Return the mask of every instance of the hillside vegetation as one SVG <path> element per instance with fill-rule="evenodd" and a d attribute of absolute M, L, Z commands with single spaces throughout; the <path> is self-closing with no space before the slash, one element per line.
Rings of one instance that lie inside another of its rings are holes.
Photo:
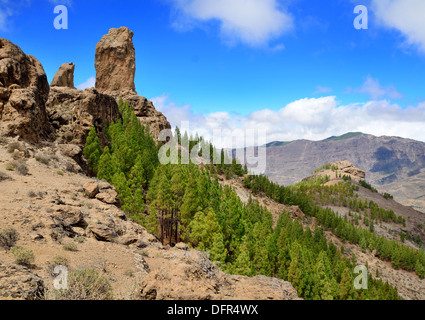
<path fill-rule="evenodd" d="M 144 226 L 164 243 L 174 244 L 182 240 L 192 247 L 209 253 L 212 260 L 217 262 L 225 272 L 248 276 L 261 275 L 277 277 L 291 282 L 300 296 L 306 299 L 399 299 L 396 288 L 369 275 L 369 290 L 353 290 L 354 268 L 357 264 L 354 256 L 350 259 L 343 255 L 343 249 L 326 240 L 324 230 L 330 230 L 345 240 L 378 250 L 383 259 L 390 259 L 394 266 L 414 270 L 421 275 L 425 262 L 423 253 L 377 236 L 370 230 L 357 227 L 347 219 L 343 219 L 331 210 L 323 209 L 315 204 L 307 189 L 280 187 L 262 176 L 245 176 L 244 185 L 255 193 L 263 192 L 272 199 L 285 204 L 299 206 L 306 215 L 316 217 L 319 224 L 315 229 L 305 228 L 297 220 L 293 221 L 287 212 L 282 212 L 276 226 L 273 226 L 272 214 L 253 199 L 244 205 L 232 188 L 220 185 L 219 181 L 223 176 L 244 175 L 244 170 L 240 164 L 198 166 L 193 164 L 185 165 L 160 165 L 157 158 L 158 147 L 134 114 L 128 104 L 121 102 L 120 107 L 124 119 L 111 124 L 107 129 L 108 145 L 102 149 L 94 127 L 89 135 L 85 149 L 92 171 L 100 179 L 105 179 L 116 187 L 122 203 L 122 207 L 131 218 Z M 388 214 L 378 210 L 373 219 L 390 219 Z M 368 205 L 368 210 L 375 210 L 373 205 Z M 195 142 L 202 142 L 201 137 Z"/>

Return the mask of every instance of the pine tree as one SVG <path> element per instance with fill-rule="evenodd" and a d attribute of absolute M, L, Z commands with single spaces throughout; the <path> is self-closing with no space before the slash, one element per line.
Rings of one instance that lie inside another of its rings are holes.
<path fill-rule="evenodd" d="M 114 169 L 112 161 L 112 157 L 108 146 L 106 146 L 101 157 L 100 157 L 98 165 L 98 169 L 97 178 L 100 180 L 104 179 L 105 180 L 111 183 L 112 182 L 112 178 L 114 174 Z"/>
<path fill-rule="evenodd" d="M 240 252 L 235 262 L 234 267 L 235 265 L 234 270 L 235 274 L 247 276 L 252 276 L 252 262 L 250 258 L 249 249 L 248 251 L 247 240 L 245 236 L 242 240 L 242 244 L 240 247 Z"/>
<path fill-rule="evenodd" d="M 212 247 L 210 251 L 210 256 L 212 261 L 216 261 L 220 263 L 220 265 L 224 266 L 227 254 L 227 251 L 224 245 L 224 243 L 223 236 L 221 232 L 219 232 L 215 234 Z"/>
<path fill-rule="evenodd" d="M 341 281 L 339 284 L 339 297 L 341 300 L 345 300 L 349 299 L 352 295 L 353 291 L 353 279 L 352 281 L 350 270 L 347 268 L 345 268 L 342 275 Z"/>
<path fill-rule="evenodd" d="M 88 161 L 89 167 L 90 172 L 94 174 L 95 175 L 97 174 L 98 164 L 103 151 L 100 145 L 99 139 L 96 132 L 96 129 L 93 125 L 89 132 L 83 152 L 84 155 Z"/>

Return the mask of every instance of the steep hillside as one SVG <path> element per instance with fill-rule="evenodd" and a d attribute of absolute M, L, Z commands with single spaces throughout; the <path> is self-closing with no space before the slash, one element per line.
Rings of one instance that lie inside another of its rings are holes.
<path fill-rule="evenodd" d="M 294 184 L 310 174 L 317 168 L 327 163 L 343 160 L 347 160 L 366 171 L 369 181 L 375 185 L 380 191 L 392 193 L 396 200 L 404 205 L 411 206 L 425 213 L 425 182 L 424 178 L 425 172 L 425 143 L 396 137 L 377 137 L 370 135 L 358 133 L 350 133 L 339 137 L 334 137 L 321 141 L 311 141 L 303 140 L 281 143 L 272 143 L 267 146 L 267 166 L 266 175 L 277 183 L 284 185 Z"/>

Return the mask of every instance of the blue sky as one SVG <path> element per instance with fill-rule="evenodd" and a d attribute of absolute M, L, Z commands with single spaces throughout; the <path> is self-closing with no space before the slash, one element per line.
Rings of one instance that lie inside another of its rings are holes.
<path fill-rule="evenodd" d="M 350 131 L 362 131 L 378 135 L 396 135 L 425 141 L 425 25 L 423 17 L 425 0 L 329 0 L 135 0 L 131 1 L 93 0 L 0 0 L 0 36 L 10 40 L 41 61 L 50 81 L 62 62 L 76 63 L 75 84 L 79 86 L 95 76 L 94 61 L 95 45 L 111 27 L 126 26 L 134 32 L 137 68 L 135 81 L 138 93 L 152 100 L 174 125 L 189 119 L 196 130 L 207 136 L 212 129 L 219 125 L 230 128 L 263 127 L 269 131 L 269 140 L 320 139 Z M 69 13 L 69 30 L 57 30 L 53 27 L 54 7 L 59 4 L 67 5 Z M 358 3 L 368 7 L 368 30 L 355 30 L 353 22 L 357 15 L 353 12 Z"/>

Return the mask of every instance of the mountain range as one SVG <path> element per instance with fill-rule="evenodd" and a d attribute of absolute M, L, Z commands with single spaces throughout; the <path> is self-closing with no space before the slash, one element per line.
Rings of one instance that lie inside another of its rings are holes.
<path fill-rule="evenodd" d="M 357 167 L 365 171 L 367 181 L 376 186 L 379 191 L 391 193 L 398 202 L 416 209 L 425 212 L 425 143 L 418 141 L 396 137 L 383 136 L 379 137 L 359 132 L 352 132 L 339 136 L 334 136 L 321 141 L 298 140 L 289 142 L 276 141 L 266 144 L 267 156 L 267 168 L 265 174 L 273 181 L 281 185 L 291 185 L 310 175 L 317 168 L 329 163 L 341 160 L 346 160 L 351 162 Z"/>

